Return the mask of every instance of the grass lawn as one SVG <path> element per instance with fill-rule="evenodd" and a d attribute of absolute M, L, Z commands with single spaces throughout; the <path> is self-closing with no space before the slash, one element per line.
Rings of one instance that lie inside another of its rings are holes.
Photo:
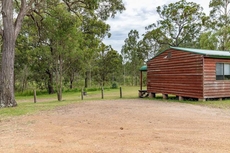
<path fill-rule="evenodd" d="M 180 101 L 175 99 L 175 96 L 169 95 L 169 99 L 167 100 L 165 100 L 163 101 L 172 102 L 186 103 L 189 104 L 198 105 L 207 107 L 216 108 L 226 109 L 230 109 L 230 99 L 222 100 L 223 101 L 215 100 L 200 101 L 188 100 Z M 163 102 L 162 96 L 163 95 L 157 95 L 155 99 L 153 100 L 162 100 Z"/>
<path fill-rule="evenodd" d="M 85 102 L 91 100 L 101 100 L 102 98 L 101 91 L 89 91 L 86 96 L 83 96 L 83 101 L 81 98 L 81 93 L 79 92 L 64 92 L 63 95 L 63 101 L 57 101 L 57 95 L 55 94 L 47 95 L 49 94 L 41 95 L 37 96 L 37 103 L 34 103 L 34 97 L 32 96 L 17 96 L 15 97 L 18 105 L 17 107 L 9 108 L 4 108 L 0 109 L 0 120 L 3 118 L 12 116 L 16 116 L 34 113 L 44 110 L 50 110 L 59 106 L 67 105 L 69 104 L 81 102 Z M 125 99 L 138 98 L 138 93 L 139 87 L 122 87 L 122 98 Z M 120 88 L 118 89 L 105 89 L 103 93 L 104 97 L 104 99 L 120 99 Z"/>
<path fill-rule="evenodd" d="M 46 94 L 47 95 L 41 95 L 37 96 L 37 103 L 33 103 L 33 96 L 16 96 L 16 100 L 18 104 L 18 106 L 13 108 L 4 108 L 0 109 L 0 120 L 4 118 L 12 116 L 16 116 L 34 113 L 44 110 L 50 110 L 56 107 L 70 104 L 74 103 L 83 102 L 94 100 L 102 100 L 101 91 L 89 91 L 86 96 L 83 97 L 83 101 L 81 98 L 81 93 L 79 92 L 69 92 L 63 93 L 63 101 L 59 102 L 58 100 L 57 102 L 57 95 L 55 94 L 50 95 Z M 204 102 L 196 101 L 179 101 L 174 99 L 170 99 L 168 100 L 164 100 L 164 102 L 176 102 L 185 103 L 210 107 L 225 109 L 230 109 L 230 100 L 216 101 L 208 101 Z M 138 93 L 139 87 L 122 87 L 122 99 L 131 99 L 138 98 Z M 105 89 L 104 92 L 104 99 L 108 100 L 109 99 L 120 99 L 120 89 Z M 157 98 L 151 100 L 158 100 L 163 101 L 161 95 L 157 95 Z M 150 100 L 149 98 L 143 98 L 139 100 Z"/>

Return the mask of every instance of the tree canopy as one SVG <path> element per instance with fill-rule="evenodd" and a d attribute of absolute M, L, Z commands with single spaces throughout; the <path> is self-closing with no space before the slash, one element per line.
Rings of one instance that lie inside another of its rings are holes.
<path fill-rule="evenodd" d="M 137 85 L 139 81 L 139 68 L 155 55 L 171 46 L 176 46 L 207 49 L 222 50 L 230 50 L 230 26 L 229 7 L 230 1 L 222 0 L 209 0 L 210 14 L 206 15 L 199 4 L 182 0 L 162 6 L 157 6 L 155 11 L 158 15 L 158 20 L 150 25 L 146 25 L 146 31 L 143 35 L 138 31 L 131 28 L 120 51 L 114 50 L 111 45 L 107 45 L 103 43 L 103 39 L 111 36 L 110 27 L 106 20 L 125 10 L 124 3 L 120 0 L 46 0 L 3 0 L 0 4 L 2 12 L 2 23 L 0 30 L 2 49 L 0 79 L 0 107 L 9 107 L 17 105 L 14 96 L 15 92 L 24 92 L 29 89 L 36 89 L 46 91 L 50 94 L 57 93 L 57 100 L 62 100 L 62 90 L 73 90 L 77 88 L 86 88 L 96 86 L 104 86 L 118 83 L 126 85 Z"/>
<path fill-rule="evenodd" d="M 158 12 L 160 18 L 157 22 L 152 24 L 147 27 L 149 35 L 158 43 L 162 45 L 175 46 L 179 46 L 186 45 L 188 41 L 189 42 L 194 41 L 194 39 L 200 31 L 205 18 L 205 14 L 202 12 L 203 10 L 201 6 L 193 2 L 188 2 L 185 0 L 181 0 L 175 3 L 171 3 L 168 5 L 158 6 L 157 9 L 157 14 Z"/>
<path fill-rule="evenodd" d="M 67 50 L 71 51 L 76 50 L 80 44 L 80 40 L 75 36 L 72 35 L 76 32 L 78 37 L 82 35 L 81 26 L 86 19 L 102 21 L 100 22 L 102 23 L 110 17 L 114 17 L 117 12 L 122 12 L 125 8 L 123 2 L 120 0 L 86 0 L 82 1 L 76 0 L 46 0 L 48 1 L 40 0 L 3 0 L 0 5 L 2 14 L 2 25 L 0 29 L 0 34 L 2 37 L 3 48 L 2 46 L 2 62 L 0 84 L 0 107 L 17 106 L 14 95 L 14 75 L 15 53 L 15 49 L 16 41 L 22 29 L 23 22 L 29 17 L 33 21 L 37 31 L 38 42 L 34 42 L 41 47 L 45 48 L 49 47 L 52 56 L 56 62 L 55 66 L 49 68 L 50 74 L 52 74 L 52 69 L 55 69 L 56 75 L 56 79 L 61 83 L 63 79 L 61 72 L 63 71 L 64 62 L 63 55 L 67 55 L 63 51 L 67 52 Z M 97 33 L 98 37 L 105 36 L 106 30 L 99 30 L 100 28 L 96 29 L 93 29 L 92 33 Z M 24 36 L 27 37 L 31 34 L 27 31 Z M 57 89 L 62 90 L 61 84 L 60 83 Z M 41 29 L 46 25 L 46 29 Z M 77 22 L 77 27 L 71 25 L 75 25 Z M 74 18 L 78 18 L 78 21 Z M 100 29 L 106 29 L 105 27 Z"/>

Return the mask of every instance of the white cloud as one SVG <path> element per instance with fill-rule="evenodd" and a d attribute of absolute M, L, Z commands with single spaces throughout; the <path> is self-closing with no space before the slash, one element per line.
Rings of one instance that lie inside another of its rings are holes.
<path fill-rule="evenodd" d="M 121 14 L 117 14 L 115 18 L 114 19 L 110 19 L 106 22 L 111 25 L 111 31 L 110 31 L 112 34 L 111 38 L 104 39 L 104 43 L 107 45 L 111 45 L 116 51 L 120 52 L 122 45 L 124 45 L 124 41 L 127 37 L 129 32 L 133 29 L 138 31 L 140 35 L 144 34 L 145 32 L 145 27 L 157 21 L 159 17 L 156 11 L 156 7 L 159 6 L 163 6 L 161 5 L 177 2 L 177 0 L 160 0 L 162 1 L 156 0 L 123 0 L 124 4 L 125 4 L 126 10 Z M 189 1 L 195 2 L 201 5 L 204 9 L 204 13 L 205 11 L 207 15 L 209 11 L 209 0 L 186 0 Z"/>

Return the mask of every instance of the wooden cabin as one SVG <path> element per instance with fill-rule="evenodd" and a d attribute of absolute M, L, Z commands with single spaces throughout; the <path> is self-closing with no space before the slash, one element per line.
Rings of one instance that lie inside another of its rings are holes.
<path fill-rule="evenodd" d="M 195 98 L 203 101 L 209 98 L 218 98 L 222 101 L 222 98 L 230 97 L 230 52 L 226 51 L 222 51 L 204 50 L 188 48 L 172 47 L 155 56 L 155 57 L 148 61 L 147 66 L 147 92 L 149 93 L 150 97 L 154 97 L 156 93 L 163 93 L 163 98 L 167 98 L 168 94 L 177 95 L 181 101 L 184 97 Z"/>

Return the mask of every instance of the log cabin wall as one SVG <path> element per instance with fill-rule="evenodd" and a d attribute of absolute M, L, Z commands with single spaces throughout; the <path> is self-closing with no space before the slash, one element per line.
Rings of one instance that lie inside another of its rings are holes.
<path fill-rule="evenodd" d="M 230 64 L 230 60 L 228 59 L 221 59 L 209 58 L 205 57 L 204 60 L 204 98 L 219 98 L 230 97 L 230 80 L 216 80 L 216 63 L 225 63 Z"/>
<path fill-rule="evenodd" d="M 148 67 L 147 72 L 147 89 L 148 93 L 154 93 L 171 94 L 184 97 L 199 98 L 203 98 L 203 55 L 173 49 L 169 49 L 160 54 L 149 61 L 148 60 L 147 67 Z"/>

